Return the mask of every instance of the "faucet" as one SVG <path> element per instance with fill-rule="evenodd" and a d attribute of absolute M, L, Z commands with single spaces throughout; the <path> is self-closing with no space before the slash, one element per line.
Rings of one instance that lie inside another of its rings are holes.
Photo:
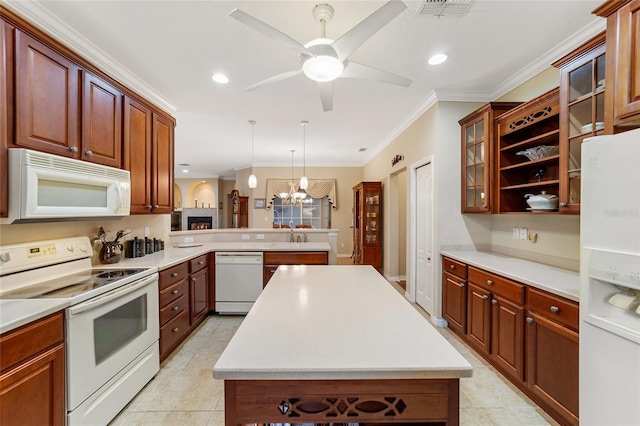
<path fill-rule="evenodd" d="M 305 243 L 309 242 L 308 241 L 306 233 L 303 233 L 304 239 L 303 237 L 303 242 Z"/>
<path fill-rule="evenodd" d="M 299 243 L 301 242 L 301 237 L 299 233 L 296 237 L 296 242 Z"/>
<path fill-rule="evenodd" d="M 294 241 L 294 235 L 293 228 L 291 228 L 290 233 L 290 243 L 293 243 Z"/>

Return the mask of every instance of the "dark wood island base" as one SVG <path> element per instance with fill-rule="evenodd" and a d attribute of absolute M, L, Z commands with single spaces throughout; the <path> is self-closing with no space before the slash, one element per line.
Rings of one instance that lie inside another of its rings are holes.
<path fill-rule="evenodd" d="M 311 380 L 225 380 L 225 422 L 227 426 L 236 425 L 270 423 L 355 423 L 390 424 L 459 425 L 459 378 L 449 379 Z"/>

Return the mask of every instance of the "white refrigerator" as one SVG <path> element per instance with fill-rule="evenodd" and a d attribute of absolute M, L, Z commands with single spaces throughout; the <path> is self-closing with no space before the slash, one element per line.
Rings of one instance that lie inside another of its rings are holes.
<path fill-rule="evenodd" d="M 613 426 L 640 425 L 640 129 L 614 135 L 598 136 L 586 139 L 582 146 L 580 258 L 580 301 L 579 416 L 581 425 Z"/>

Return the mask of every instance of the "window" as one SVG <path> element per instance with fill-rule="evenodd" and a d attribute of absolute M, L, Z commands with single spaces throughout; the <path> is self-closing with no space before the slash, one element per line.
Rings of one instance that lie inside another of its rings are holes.
<path fill-rule="evenodd" d="M 273 222 L 274 226 L 287 225 L 293 225 L 294 229 L 298 225 L 309 225 L 315 229 L 331 227 L 330 214 L 330 205 L 328 197 L 326 196 L 322 198 L 311 198 L 312 202 L 301 206 L 293 206 L 282 205 L 280 197 L 275 197 L 273 201 Z"/>

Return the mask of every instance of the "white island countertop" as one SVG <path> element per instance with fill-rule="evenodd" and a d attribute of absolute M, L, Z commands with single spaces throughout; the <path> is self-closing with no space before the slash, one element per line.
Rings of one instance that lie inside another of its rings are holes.
<path fill-rule="evenodd" d="M 476 267 L 552 293 L 574 301 L 579 302 L 580 294 L 579 272 L 573 271 L 491 252 L 445 250 L 439 254 Z"/>
<path fill-rule="evenodd" d="M 214 378 L 229 380 L 401 379 L 433 379 L 471 377 L 473 368 L 438 331 L 371 266 L 301 266 L 280 266 L 213 368 Z"/>

